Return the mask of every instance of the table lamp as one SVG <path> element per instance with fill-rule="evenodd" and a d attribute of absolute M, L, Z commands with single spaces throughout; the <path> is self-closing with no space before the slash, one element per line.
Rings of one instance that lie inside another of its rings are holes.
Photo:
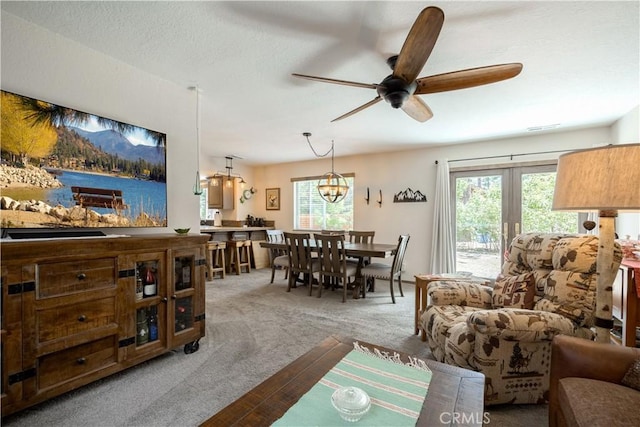
<path fill-rule="evenodd" d="M 614 258 L 615 226 L 614 222 L 618 211 L 640 211 L 640 144 L 626 144 L 622 145 L 611 145 L 567 153 L 559 157 L 552 210 L 591 211 L 599 211 L 599 244 L 597 258 L 596 310 L 595 315 L 596 338 L 597 342 L 610 342 L 610 331 L 613 325 L 612 314 L 612 285 L 618 270 L 611 268 Z"/>

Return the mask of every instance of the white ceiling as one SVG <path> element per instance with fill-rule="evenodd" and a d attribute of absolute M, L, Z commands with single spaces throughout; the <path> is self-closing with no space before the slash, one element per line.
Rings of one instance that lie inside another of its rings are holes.
<path fill-rule="evenodd" d="M 201 147 L 204 156 L 238 155 L 245 164 L 265 164 L 314 158 L 301 133 L 312 132 L 311 142 L 323 153 L 335 139 L 336 156 L 396 150 L 500 138 L 528 134 L 527 128 L 558 124 L 558 130 L 610 125 L 640 103 L 640 2 L 479 1 L 431 2 L 399 1 L 363 2 L 123 2 L 117 1 L 75 2 L 1 2 L 1 9 L 187 89 L 195 84 L 201 88 Z M 431 120 L 420 124 L 383 101 L 336 124 L 329 121 L 375 98 L 375 90 L 300 80 L 290 76 L 293 72 L 368 83 L 378 83 L 391 72 L 384 60 L 399 51 L 419 11 L 427 6 L 439 6 L 445 13 L 444 25 L 434 49 L 420 76 L 508 62 L 522 62 L 523 73 L 510 80 L 475 88 L 422 96 L 435 115 Z"/>

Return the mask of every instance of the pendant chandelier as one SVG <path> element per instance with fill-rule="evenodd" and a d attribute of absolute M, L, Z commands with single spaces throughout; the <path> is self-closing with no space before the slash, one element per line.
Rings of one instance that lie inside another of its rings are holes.
<path fill-rule="evenodd" d="M 340 174 L 335 172 L 334 167 L 334 143 L 332 140 L 331 149 L 324 154 L 318 154 L 313 147 L 309 139 L 312 133 L 306 132 L 302 134 L 305 136 L 312 151 L 316 157 L 325 157 L 331 152 L 331 171 L 323 175 L 318 182 L 317 187 L 319 194 L 323 200 L 329 203 L 336 203 L 342 201 L 348 193 L 349 187 L 345 178 Z"/>
<path fill-rule="evenodd" d="M 216 172 L 211 176 L 207 177 L 211 185 L 215 187 L 222 185 L 222 182 L 228 188 L 233 187 L 234 180 L 238 177 L 241 188 L 244 188 L 246 182 L 241 175 L 233 172 L 233 158 L 241 159 L 242 158 L 234 155 L 226 155 L 225 158 L 225 168 L 226 172 Z"/>
<path fill-rule="evenodd" d="M 193 194 L 199 196 L 203 194 L 203 189 L 201 185 L 200 174 L 199 170 L 200 146 L 200 122 L 199 99 L 199 88 L 196 86 L 191 88 L 196 92 L 196 146 L 197 168 L 195 182 L 193 189 Z"/>

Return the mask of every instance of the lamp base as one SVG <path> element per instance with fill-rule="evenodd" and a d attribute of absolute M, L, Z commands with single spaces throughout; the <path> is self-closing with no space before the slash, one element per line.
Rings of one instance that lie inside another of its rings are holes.
<path fill-rule="evenodd" d="M 614 243 L 615 238 L 614 225 L 614 219 L 617 215 L 617 211 L 600 211 L 599 222 L 599 244 L 596 262 L 596 271 L 597 277 L 595 323 L 596 335 L 596 341 L 604 343 L 611 343 L 610 332 L 613 325 L 612 316 L 612 306 L 613 302 L 612 291 L 612 285 L 617 273 L 615 269 L 611 268 L 614 263 Z"/>

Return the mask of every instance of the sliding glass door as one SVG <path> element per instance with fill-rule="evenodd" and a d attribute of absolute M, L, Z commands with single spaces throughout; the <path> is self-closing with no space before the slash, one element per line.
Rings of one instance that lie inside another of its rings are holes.
<path fill-rule="evenodd" d="M 455 206 L 454 204 L 456 247 L 456 271 L 468 271 L 479 277 L 495 277 L 500 270 L 500 256 L 502 245 L 502 233 L 503 213 L 506 209 L 503 205 L 503 195 L 505 184 L 504 171 L 492 170 L 488 171 L 456 172 L 451 174 L 452 181 L 451 188 L 455 190 Z"/>
<path fill-rule="evenodd" d="M 551 211 L 555 179 L 555 165 L 544 165 L 457 171 L 451 173 L 452 197 L 454 201 L 456 245 L 456 266 L 458 271 L 468 271 L 479 277 L 495 278 L 500 272 L 504 252 L 511 240 L 518 234 L 524 232 L 578 232 L 578 214 Z"/>

